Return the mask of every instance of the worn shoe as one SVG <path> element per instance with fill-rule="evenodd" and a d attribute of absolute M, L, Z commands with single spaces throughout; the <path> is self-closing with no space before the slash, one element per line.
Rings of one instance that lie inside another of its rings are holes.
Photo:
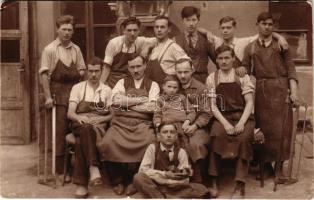
<path fill-rule="evenodd" d="M 244 199 L 245 197 L 245 183 L 238 181 L 237 182 L 235 188 L 232 194 L 231 199 Z"/>
<path fill-rule="evenodd" d="M 75 193 L 75 198 L 82 199 L 87 198 L 89 194 L 88 191 L 87 187 L 80 185 L 78 185 Z"/>
<path fill-rule="evenodd" d="M 132 183 L 128 185 L 126 189 L 126 195 L 129 196 L 130 196 L 138 192 L 133 183 Z"/>
<path fill-rule="evenodd" d="M 212 198 L 217 198 L 219 196 L 219 192 L 216 178 L 212 179 L 212 186 L 208 188 L 208 190 Z"/>
<path fill-rule="evenodd" d="M 92 187 L 98 186 L 103 184 L 101 177 L 97 178 L 94 179 L 89 181 L 89 186 Z"/>
<path fill-rule="evenodd" d="M 118 195 L 122 195 L 124 193 L 125 189 L 124 185 L 123 184 L 119 184 L 113 188 L 113 191 Z"/>

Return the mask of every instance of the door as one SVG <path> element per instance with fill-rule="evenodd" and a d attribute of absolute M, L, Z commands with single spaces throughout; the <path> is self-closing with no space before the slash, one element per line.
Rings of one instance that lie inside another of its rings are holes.
<path fill-rule="evenodd" d="M 28 12 L 27 1 L 15 1 L 12 3 L 7 3 L 7 5 L 1 4 L 1 15 L 1 81 L 0 85 L 1 91 L 1 144 L 24 144 L 30 142 L 30 125 L 29 106 L 28 71 Z"/>

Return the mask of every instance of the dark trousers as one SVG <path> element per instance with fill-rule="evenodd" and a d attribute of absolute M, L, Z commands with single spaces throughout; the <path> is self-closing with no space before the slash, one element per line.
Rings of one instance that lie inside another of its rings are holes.
<path fill-rule="evenodd" d="M 122 163 L 106 161 L 105 164 L 110 181 L 113 186 L 115 186 L 119 184 L 127 185 L 133 182 L 133 177 L 138 171 L 140 163 Z"/>
<path fill-rule="evenodd" d="M 235 176 L 235 180 L 238 181 L 244 182 L 245 183 L 247 175 L 248 175 L 248 161 L 240 158 L 236 158 Z M 218 177 L 220 166 L 221 156 L 213 152 L 210 153 L 209 162 L 209 170 L 208 172 L 210 176 Z"/>
<path fill-rule="evenodd" d="M 96 146 L 96 134 L 94 130 L 93 129 L 92 125 L 88 124 L 80 124 L 76 122 L 72 124 L 73 134 L 74 134 L 76 138 L 75 151 L 75 162 L 73 176 L 73 183 L 86 186 L 88 185 L 88 180 L 90 175 L 89 172 L 89 168 L 91 165 L 100 167 L 99 156 Z"/>

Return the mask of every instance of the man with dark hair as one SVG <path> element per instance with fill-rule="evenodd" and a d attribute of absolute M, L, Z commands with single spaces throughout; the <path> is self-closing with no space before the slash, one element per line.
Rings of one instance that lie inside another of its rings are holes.
<path fill-rule="evenodd" d="M 72 122 L 72 129 L 73 133 L 76 138 L 75 149 L 75 163 L 73 177 L 73 183 L 78 185 L 75 195 L 79 198 L 83 197 L 87 197 L 88 193 L 88 182 L 90 186 L 98 185 L 102 183 L 99 168 L 100 166 L 99 155 L 96 147 L 97 139 L 104 135 L 107 123 L 111 118 L 109 107 L 111 103 L 111 89 L 107 86 L 100 82 L 100 78 L 103 65 L 103 61 L 99 58 L 95 57 L 87 64 L 87 81 L 83 81 L 73 86 L 70 95 L 69 102 L 68 117 Z"/>
<path fill-rule="evenodd" d="M 152 114 L 155 109 L 155 101 L 157 100 L 159 93 L 159 88 L 157 83 L 146 77 L 144 73 L 146 66 L 142 57 L 138 56 L 137 57 L 128 61 L 128 70 L 131 75 L 119 80 L 113 89 L 112 94 L 112 107 L 114 115 L 111 122 L 111 126 L 103 138 L 99 149 L 108 167 L 109 177 L 114 188 L 113 189 L 116 194 L 121 195 L 125 192 L 128 196 L 136 192 L 132 183 L 133 177 L 137 171 L 146 148 L 151 142 L 155 140 L 154 130 L 152 127 Z"/>
<path fill-rule="evenodd" d="M 74 30 L 75 23 L 73 17 L 69 15 L 63 15 L 56 19 L 57 35 L 58 35 L 56 39 L 44 48 L 41 58 L 41 65 L 39 71 L 45 97 L 45 105 L 48 110 L 55 104 L 56 108 L 56 122 L 57 126 L 56 131 L 56 173 L 62 177 L 64 156 L 65 140 L 66 134 L 70 132 L 68 129 L 68 121 L 66 116 L 68 105 L 68 101 L 71 89 L 73 85 L 79 82 L 83 75 L 86 67 L 84 61 L 80 48 L 71 41 Z M 71 181 L 68 176 L 66 181 Z"/>
<path fill-rule="evenodd" d="M 194 107 L 189 109 L 195 109 L 196 113 L 196 119 L 187 126 L 182 129 L 184 133 L 189 136 L 189 143 L 185 148 L 192 162 L 192 166 L 194 173 L 192 178 L 192 182 L 203 183 L 202 177 L 206 176 L 205 168 L 205 164 L 204 160 L 208 154 L 208 150 L 206 146 L 209 140 L 209 131 L 207 126 L 209 122 L 211 115 L 210 107 L 209 107 L 206 95 L 207 90 L 204 84 L 195 79 L 192 75 L 194 70 L 189 59 L 182 59 L 176 64 L 175 71 L 176 69 L 176 74 L 181 84 L 181 89 L 180 93 L 184 94 L 193 106 Z"/>
<path fill-rule="evenodd" d="M 126 77 L 129 73 L 127 67 L 128 60 L 134 59 L 138 55 L 142 55 L 144 47 L 148 45 L 153 46 L 149 43 L 155 43 L 156 39 L 154 38 L 138 37 L 140 31 L 141 23 L 136 17 L 131 17 L 126 19 L 121 23 L 123 34 L 122 36 L 118 36 L 110 40 L 106 48 L 105 53 L 104 63 L 105 63 L 103 72 L 101 80 L 107 83 L 112 89 L 119 79 Z"/>
<path fill-rule="evenodd" d="M 279 47 L 278 42 L 273 36 L 273 30 L 274 20 L 271 14 L 267 12 L 262 12 L 257 18 L 258 38 L 247 46 L 244 53 L 243 64 L 249 72 L 256 77 L 256 87 L 255 110 L 256 126 L 259 127 L 265 136 L 265 149 L 263 157 L 266 162 L 270 162 L 266 166 L 271 169 L 271 162 L 276 160 L 276 177 L 281 177 L 282 173 L 281 169 L 283 161 L 289 158 L 293 122 L 292 111 L 292 104 L 299 105 L 298 83 L 295 66 L 292 58 L 290 49 L 283 50 Z"/>
<path fill-rule="evenodd" d="M 183 33 L 175 37 L 175 41 L 180 45 L 191 59 L 195 70 L 192 76 L 203 83 L 205 83 L 206 79 L 208 75 L 208 71 L 209 57 L 211 58 L 211 63 L 215 62 L 215 53 L 214 44 L 210 43 L 207 39 L 206 35 L 197 31 L 198 27 L 198 24 L 200 20 L 200 11 L 198 8 L 191 6 L 187 6 L 182 9 L 181 14 L 182 21 L 185 29 Z"/>
<path fill-rule="evenodd" d="M 184 58 L 189 59 L 189 58 L 184 51 L 179 45 L 169 38 L 169 33 L 171 29 L 171 23 L 168 17 L 164 16 L 156 16 L 154 23 L 154 28 L 155 36 L 157 39 L 157 43 L 152 50 L 147 65 L 146 73 L 147 77 L 156 82 L 161 86 L 164 79 L 166 75 L 175 75 L 175 68 L 176 62 L 180 59 Z"/>

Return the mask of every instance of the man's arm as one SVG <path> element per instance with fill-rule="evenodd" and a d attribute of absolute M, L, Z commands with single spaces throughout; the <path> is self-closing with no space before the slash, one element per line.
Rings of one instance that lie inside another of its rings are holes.
<path fill-rule="evenodd" d="M 245 102 L 246 104 L 242 115 L 240 119 L 237 124 L 236 124 L 234 128 L 234 132 L 238 134 L 242 133 L 244 130 L 244 126 L 252 112 L 253 108 L 253 93 L 251 92 L 244 95 Z"/>
<path fill-rule="evenodd" d="M 46 108 L 51 108 L 53 105 L 53 100 L 51 96 L 50 86 L 48 78 L 48 71 L 46 71 L 41 74 L 43 90 L 44 90 L 45 99 L 45 104 Z"/>
<path fill-rule="evenodd" d="M 90 119 L 86 116 L 81 116 L 77 114 L 76 115 L 77 103 L 75 102 L 71 102 L 70 100 L 67 114 L 68 119 L 70 119 L 72 121 L 77 122 L 81 124 L 88 123 L 90 123 Z"/>
<path fill-rule="evenodd" d="M 103 66 L 103 68 L 101 76 L 100 81 L 104 83 L 106 82 L 109 76 L 111 69 L 109 64 L 105 63 Z"/>

